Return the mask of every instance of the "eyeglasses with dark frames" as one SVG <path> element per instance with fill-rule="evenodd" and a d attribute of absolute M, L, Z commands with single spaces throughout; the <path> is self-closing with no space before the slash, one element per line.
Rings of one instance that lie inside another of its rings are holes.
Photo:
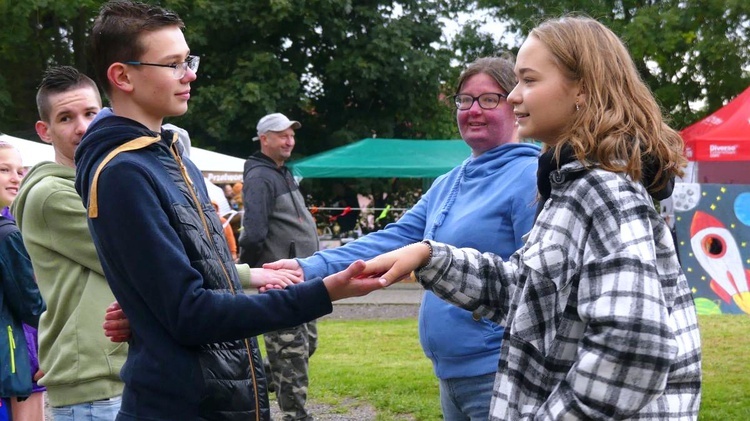
<path fill-rule="evenodd" d="M 172 68 L 173 70 L 173 75 L 174 79 L 182 79 L 185 75 L 188 68 L 194 73 L 197 73 L 200 61 L 200 56 L 189 55 L 184 62 L 169 64 L 163 64 L 134 61 L 127 61 L 122 64 L 141 66 L 150 66 Z"/>
<path fill-rule="evenodd" d="M 482 109 L 488 110 L 497 108 L 501 101 L 507 99 L 507 94 L 497 93 L 485 93 L 476 97 L 466 94 L 460 94 L 454 95 L 454 104 L 458 110 L 467 110 L 471 108 L 476 101 Z"/>

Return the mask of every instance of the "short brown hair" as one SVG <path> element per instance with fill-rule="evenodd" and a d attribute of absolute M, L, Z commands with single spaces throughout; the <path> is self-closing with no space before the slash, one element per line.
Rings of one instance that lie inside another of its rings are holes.
<path fill-rule="evenodd" d="M 111 95 L 111 89 L 107 76 L 108 69 L 113 63 L 137 60 L 144 54 L 145 49 L 140 40 L 142 34 L 173 26 L 184 28 L 184 23 L 176 13 L 157 6 L 126 0 L 114 0 L 106 3 L 101 7 L 92 28 L 89 44 L 89 56 L 92 62 L 95 76 L 107 95 Z"/>
<path fill-rule="evenodd" d="M 69 91 L 75 89 L 89 87 L 96 93 L 101 106 L 101 100 L 96 83 L 90 78 L 73 67 L 69 66 L 52 66 L 46 70 L 37 91 L 36 100 L 39 116 L 42 121 L 49 122 L 51 110 L 49 99 L 50 95 Z"/>

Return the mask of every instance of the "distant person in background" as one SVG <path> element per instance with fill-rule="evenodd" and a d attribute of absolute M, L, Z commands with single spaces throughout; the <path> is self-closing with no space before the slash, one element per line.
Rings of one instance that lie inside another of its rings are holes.
<path fill-rule="evenodd" d="M 21 234 L 12 219 L 0 215 L 0 325 L 3 329 L 0 339 L 0 396 L 3 400 L 1 410 L 7 414 L 9 408 L 15 408 L 17 413 L 13 419 L 19 419 L 24 416 L 31 421 L 44 421 L 44 407 L 43 394 L 38 392 L 30 403 L 16 406 L 22 400 L 27 400 L 32 394 L 33 381 L 37 374 L 31 364 L 26 336 L 22 325 L 26 324 L 37 329 L 41 314 L 45 311 L 46 307 L 34 278 L 31 262 L 24 246 Z M 5 208 L 15 200 L 24 172 L 20 152 L 8 143 L 0 141 L 0 208 Z"/>
<path fill-rule="evenodd" d="M 234 195 L 233 191 L 232 186 L 231 184 L 225 184 L 223 187 L 224 194 L 226 199 L 231 202 L 231 198 L 232 199 Z"/>
<path fill-rule="evenodd" d="M 244 207 L 243 192 L 243 183 L 239 182 L 232 185 L 232 199 L 230 203 L 235 211 L 242 211 Z"/>
<path fill-rule="evenodd" d="M 238 256 L 237 253 L 237 246 L 234 232 L 232 228 L 227 219 L 219 214 L 219 205 L 215 202 L 211 202 L 214 208 L 219 216 L 220 222 L 222 223 L 224 235 L 226 238 L 229 249 L 232 256 L 232 259 L 236 261 Z"/>
<path fill-rule="evenodd" d="M 333 187 L 333 193 L 334 197 L 331 201 L 331 206 L 337 208 L 342 208 L 342 209 L 331 211 L 335 218 L 335 223 L 339 225 L 339 232 L 343 234 L 353 231 L 358 223 L 361 212 L 359 208 L 359 203 L 356 192 L 347 184 L 336 182 Z"/>
<path fill-rule="evenodd" d="M 532 227 L 535 209 L 537 160 L 540 148 L 527 143 L 518 143 L 512 106 L 506 102 L 507 95 L 515 86 L 512 57 L 481 58 L 470 64 L 459 77 L 454 98 L 457 125 L 464 141 L 471 147 L 472 155 L 461 165 L 437 179 L 416 205 L 394 223 L 338 248 L 321 251 L 306 259 L 286 260 L 265 266 L 271 268 L 303 269 L 305 278 L 310 279 L 339 271 L 357 259 L 367 259 L 423 239 L 433 239 L 463 247 L 473 247 L 508 258 L 523 242 L 522 236 Z M 484 421 L 488 418 L 493 385 L 504 332 L 503 326 L 483 317 L 478 313 L 456 307 L 427 291 L 422 301 L 419 314 L 419 338 L 426 356 L 433 362 L 434 372 L 439 379 L 441 406 L 445 421 Z"/>
<path fill-rule="evenodd" d="M 244 171 L 243 193 L 244 203 L 243 227 L 239 239 L 240 249 L 240 262 L 256 267 L 284 258 L 308 257 L 319 249 L 316 224 L 290 171 L 284 164 L 289 158 L 295 145 L 295 129 L 302 127 L 299 122 L 290 120 L 282 114 L 274 113 L 262 117 L 257 125 L 258 136 L 253 139 L 259 142 L 261 149 L 246 160 Z M 292 327 L 264 334 L 270 373 L 269 389 L 275 390 L 284 421 L 314 419 L 305 406 L 307 398 L 309 359 L 317 349 L 317 329 L 315 320 Z"/>

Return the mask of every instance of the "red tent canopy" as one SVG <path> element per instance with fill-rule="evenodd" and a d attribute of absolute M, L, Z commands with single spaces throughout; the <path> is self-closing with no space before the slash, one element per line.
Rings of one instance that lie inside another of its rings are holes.
<path fill-rule="evenodd" d="M 685 150 L 687 158 L 692 161 L 750 161 L 750 87 L 728 104 L 712 114 L 682 130 L 681 134 L 685 143 Z"/>

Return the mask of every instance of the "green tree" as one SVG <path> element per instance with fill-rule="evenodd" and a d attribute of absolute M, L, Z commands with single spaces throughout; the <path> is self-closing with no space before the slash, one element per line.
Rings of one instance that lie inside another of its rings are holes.
<path fill-rule="evenodd" d="M 643 79 L 651 88 L 667 113 L 671 115 L 674 128 L 683 128 L 709 112 L 713 112 L 750 85 L 750 2 L 738 0 L 563 0 L 534 2 L 510 0 L 478 0 L 479 6 L 485 8 L 498 19 L 508 22 L 510 29 L 519 35 L 525 34 L 544 18 L 579 12 L 595 18 L 609 27 L 622 38 L 628 47 Z M 689 104 L 704 104 L 693 111 Z"/>
<path fill-rule="evenodd" d="M 267 112 L 280 111 L 303 122 L 296 153 L 309 154 L 365 137 L 445 138 L 457 136 L 452 109 L 442 99 L 450 93 L 457 70 L 450 65 L 454 55 L 443 39 L 441 19 L 453 17 L 466 1 L 460 0 L 367 0 L 269 0 L 261 1 L 211 0 L 165 0 L 158 3 L 179 13 L 186 24 L 186 37 L 193 53 L 202 56 L 199 78 L 192 84 L 193 96 L 189 114 L 171 121 L 189 130 L 197 145 L 239 155 L 248 155 L 257 120 Z M 0 49 L 4 62 L 0 70 L 0 131 L 33 136 L 33 123 L 36 119 L 34 92 L 44 68 L 51 64 L 69 64 L 87 72 L 84 44 L 91 22 L 103 0 L 61 0 L 54 2 L 43 0 L 0 0 Z"/>
<path fill-rule="evenodd" d="M 34 136 L 33 124 L 38 118 L 35 103 L 36 87 L 45 68 L 50 64 L 59 64 L 72 65 L 85 71 L 87 65 L 85 55 L 85 41 L 90 18 L 101 2 L 92 0 L 62 1 L 31 0 L 27 1 L 13 0 L 0 0 L 0 56 L 2 60 L 0 67 L 0 130 L 7 132 L 28 133 L 28 137 Z"/>
<path fill-rule="evenodd" d="M 265 2 L 208 1 L 170 3 L 186 20 L 188 40 L 193 50 L 202 57 L 200 79 L 194 84 L 196 93 L 190 113 L 178 120 L 203 142 L 237 154 L 248 154 L 249 139 L 254 136 L 257 120 L 267 112 L 281 111 L 303 123 L 295 153 L 307 155 L 367 137 L 439 138 L 456 136 L 451 110 L 439 97 L 455 72 L 451 67 L 452 51 L 441 44 L 442 26 L 439 18 L 455 14 L 456 6 L 450 2 L 426 0 L 357 2 L 348 0 L 272 1 Z"/>

